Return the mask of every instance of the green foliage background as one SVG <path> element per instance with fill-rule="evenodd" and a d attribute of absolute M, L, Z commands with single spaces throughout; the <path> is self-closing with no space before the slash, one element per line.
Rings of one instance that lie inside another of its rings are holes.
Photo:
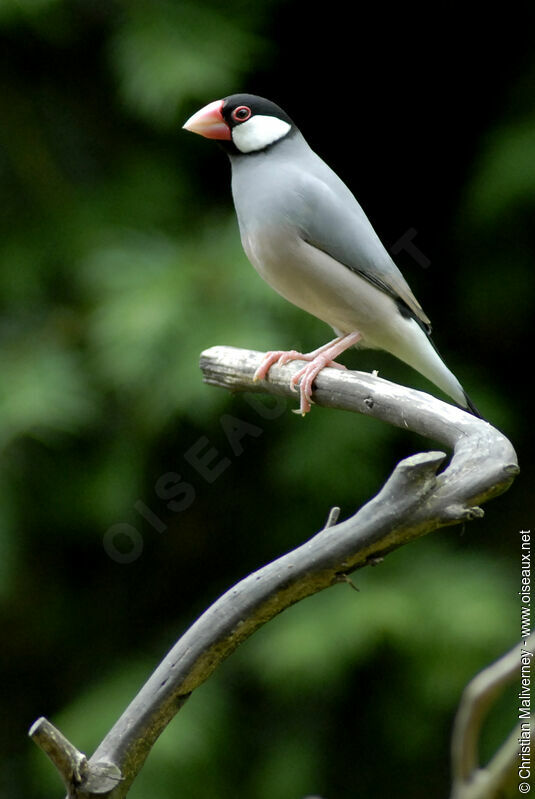
<path fill-rule="evenodd" d="M 353 187 L 388 247 L 412 227 L 431 267 L 423 271 L 405 252 L 397 259 L 435 324 L 436 343 L 486 417 L 506 432 L 518 448 L 523 474 L 509 493 L 487 506 L 485 521 L 441 532 L 389 556 L 380 567 L 354 575 L 360 594 L 340 585 L 293 608 L 255 635 L 191 699 L 159 740 L 132 791 L 132 797 L 254 797 L 259 799 L 448 796 L 450 724 L 466 680 L 520 638 L 518 529 L 529 528 L 533 514 L 529 390 L 524 373 L 531 365 L 535 183 L 535 121 L 532 101 L 535 70 L 527 6 L 486 13 L 483 36 L 479 16 L 442 20 L 440 38 L 424 7 L 362 10 L 358 25 L 325 8 L 321 17 L 297 0 L 182 2 L 178 0 L 0 0 L 2 87 L 0 95 L 0 303 L 0 582 L 3 698 L 0 724 L 1 798 L 62 796 L 59 779 L 25 734 L 36 717 L 44 713 L 89 754 L 173 642 L 207 605 L 236 580 L 303 541 L 321 527 L 333 503 L 347 516 L 377 491 L 398 459 L 432 444 L 369 420 L 317 408 L 304 421 L 289 412 L 267 421 L 245 401 L 203 385 L 198 367 L 199 352 L 216 343 L 256 348 L 319 346 L 328 334 L 326 327 L 283 302 L 253 272 L 241 250 L 230 198 L 227 161 L 217 147 L 179 130 L 184 118 L 211 99 L 242 90 L 268 95 L 288 109 L 314 146 Z M 354 352 L 345 362 L 429 391 L 425 381 L 384 355 Z M 129 523 L 140 533 L 138 557 L 126 564 L 109 556 L 103 542 L 109 527 Z M 489 756 L 516 721 L 513 688 L 488 721 L 482 755 Z M 189 483 L 196 499 L 181 512 L 162 499 L 157 480 L 170 472 Z M 235 455 L 220 424 L 226 412 L 260 428 Z M 208 482 L 187 456 L 198 445 L 231 462 L 218 478 Z"/>

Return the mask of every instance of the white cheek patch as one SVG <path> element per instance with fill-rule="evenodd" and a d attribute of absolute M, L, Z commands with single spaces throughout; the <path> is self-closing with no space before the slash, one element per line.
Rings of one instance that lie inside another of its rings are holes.
<path fill-rule="evenodd" d="M 262 149 L 285 136 L 290 130 L 291 126 L 290 124 L 276 117 L 265 115 L 254 115 L 248 120 L 232 129 L 232 138 L 235 145 L 242 153 L 247 153 Z"/>

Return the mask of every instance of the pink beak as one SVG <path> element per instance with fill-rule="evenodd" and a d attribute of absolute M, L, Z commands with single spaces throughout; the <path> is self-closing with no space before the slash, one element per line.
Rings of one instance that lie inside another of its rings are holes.
<path fill-rule="evenodd" d="M 230 129 L 223 117 L 221 111 L 224 101 L 222 100 L 217 100 L 206 105 L 190 117 L 183 126 L 184 129 L 193 132 L 210 139 L 231 140 L 231 134 Z"/>

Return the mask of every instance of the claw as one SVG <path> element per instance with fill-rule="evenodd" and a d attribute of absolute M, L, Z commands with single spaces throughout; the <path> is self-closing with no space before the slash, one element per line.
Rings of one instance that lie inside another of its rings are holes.
<path fill-rule="evenodd" d="M 270 368 L 276 362 L 287 353 L 283 351 L 270 351 L 266 353 L 263 361 L 254 373 L 253 380 L 255 382 L 262 379 L 265 379 Z"/>

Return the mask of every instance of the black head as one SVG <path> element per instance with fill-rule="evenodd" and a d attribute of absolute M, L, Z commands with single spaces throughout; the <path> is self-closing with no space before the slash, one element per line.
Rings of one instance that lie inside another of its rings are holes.
<path fill-rule="evenodd" d="M 201 135 L 219 140 L 230 153 L 239 154 L 257 153 L 264 150 L 294 132 L 296 128 L 292 120 L 281 108 L 271 101 L 257 95 L 245 94 L 235 94 L 209 104 L 198 111 L 185 123 L 184 128 Z"/>

